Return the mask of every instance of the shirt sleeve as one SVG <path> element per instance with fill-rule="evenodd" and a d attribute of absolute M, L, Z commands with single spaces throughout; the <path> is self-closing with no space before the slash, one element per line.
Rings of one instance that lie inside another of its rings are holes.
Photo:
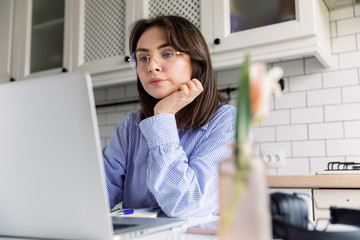
<path fill-rule="evenodd" d="M 234 140 L 234 121 L 235 115 L 234 111 L 225 111 L 210 122 L 206 129 L 199 129 L 203 132 L 203 136 L 196 146 L 189 157 L 188 157 L 179 142 L 179 136 L 176 124 L 175 116 L 171 114 L 160 115 L 148 118 L 140 122 L 140 128 L 142 133 L 146 139 L 149 147 L 149 154 L 147 174 L 147 183 L 148 187 L 165 213 L 169 216 L 174 217 L 207 216 L 217 214 L 219 210 L 218 177 L 218 165 L 221 160 L 228 158 L 231 154 L 231 148 L 227 145 Z"/>
<path fill-rule="evenodd" d="M 109 198 L 110 208 L 111 209 L 117 204 L 123 200 L 124 192 L 124 183 L 126 168 L 126 164 L 128 140 L 128 133 L 127 122 L 129 122 L 129 115 L 122 123 L 118 125 L 116 129 L 109 142 L 108 146 L 105 147 L 102 152 L 108 193 Z"/>

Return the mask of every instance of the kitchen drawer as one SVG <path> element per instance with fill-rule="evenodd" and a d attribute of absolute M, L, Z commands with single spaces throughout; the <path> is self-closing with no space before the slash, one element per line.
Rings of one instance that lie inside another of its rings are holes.
<path fill-rule="evenodd" d="M 313 189 L 314 205 L 314 216 L 315 220 L 321 218 L 330 218 L 330 214 L 329 207 L 332 206 L 348 208 L 353 208 L 360 209 L 360 189 Z"/>

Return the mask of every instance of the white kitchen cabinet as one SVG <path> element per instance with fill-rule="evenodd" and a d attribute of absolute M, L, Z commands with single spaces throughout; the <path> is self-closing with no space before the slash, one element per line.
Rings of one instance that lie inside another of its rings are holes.
<path fill-rule="evenodd" d="M 66 3 L 70 0 L 65 0 L 61 1 L 55 0 L 50 1 L 46 0 L 26 0 L 28 1 L 15 0 L 15 17 L 14 30 L 13 60 L 12 62 L 14 70 L 14 79 L 19 80 L 39 76 L 59 73 L 68 68 L 68 56 L 64 49 L 68 48 L 66 39 L 68 36 L 66 26 L 65 13 Z"/>
<path fill-rule="evenodd" d="M 11 79 L 20 80 L 37 76 L 58 73 L 62 72 L 64 68 L 68 67 L 67 63 L 69 58 L 67 54 L 64 50 L 68 48 L 66 38 L 68 35 L 66 34 L 65 7 L 67 0 L 60 1 L 56 0 L 49 1 L 47 0 L 1 0 L 1 12 L 0 16 L 2 25 L 0 29 L 1 33 L 1 52 L 3 53 L 0 58 L 2 62 L 0 71 L 1 81 L 8 81 Z"/>
<path fill-rule="evenodd" d="M 136 13 L 136 19 L 154 17 L 160 15 L 174 15 L 181 16 L 187 19 L 191 22 L 198 28 L 202 31 L 203 29 L 203 21 L 202 17 L 203 17 L 202 7 L 207 4 L 212 2 L 208 0 L 185 0 L 179 1 L 157 0 L 136 0 L 137 4 L 136 10 L 135 15 Z"/>
<path fill-rule="evenodd" d="M 179 1 L 157 0 L 135 0 L 137 5 L 135 15 L 136 13 L 136 19 L 154 17 L 160 15 L 175 15 L 183 17 L 187 19 L 195 25 L 202 33 L 207 43 L 211 47 L 213 44 L 213 13 L 213 0 L 187 0 Z"/>
<path fill-rule="evenodd" d="M 327 8 L 322 0 L 292 0 L 295 8 L 294 16 L 294 20 L 291 20 L 259 27 L 252 28 L 241 31 L 231 32 L 231 10 L 235 7 L 231 5 L 232 0 L 209 0 L 175 1 L 171 2 L 163 0 L 142 0 L 137 4 L 143 6 L 143 8 L 137 8 L 137 18 L 144 17 L 151 17 L 161 14 L 173 14 L 185 17 L 195 24 L 202 32 L 206 40 L 212 54 L 212 60 L 215 69 L 220 69 L 236 67 L 240 66 L 247 51 L 251 52 L 253 60 L 260 60 L 268 62 L 307 57 L 315 57 L 326 67 L 331 66 L 331 49 L 330 36 L 329 13 Z M 268 1 L 255 0 L 251 2 L 260 3 L 267 3 Z M 279 4 L 282 1 L 273 1 Z"/>
<path fill-rule="evenodd" d="M 7 1 L 0 1 L 0 82 L 8 82 L 12 77 L 11 60 L 12 60 L 11 56 L 13 27 L 14 11 L 14 0 L 9 0 Z"/>
<path fill-rule="evenodd" d="M 81 0 L 72 2 L 72 33 L 73 45 L 72 70 L 80 69 L 85 70 L 91 73 L 94 86 L 106 85 L 136 80 L 136 73 L 131 68 L 129 64 L 126 60 L 129 56 L 128 43 L 130 26 L 137 19 L 152 17 L 162 14 L 167 15 L 180 15 L 187 18 L 200 28 L 201 17 L 200 8 L 200 2 L 206 2 L 203 0 L 189 0 L 179 1 L 157 0 L 130 0 L 108 1 Z"/>
<path fill-rule="evenodd" d="M 212 57 L 214 68 L 219 69 L 240 66 L 247 51 L 250 52 L 253 60 L 260 60 L 270 62 L 299 58 L 310 57 L 316 57 L 325 68 L 331 66 L 331 51 L 330 36 L 329 13 L 327 8 L 322 0 L 295 0 L 295 7 L 296 19 L 275 24 L 235 32 L 231 33 L 231 11 L 230 0 L 213 0 L 213 5 L 205 4 L 203 12 L 212 13 L 204 23 L 212 24 L 212 29 L 206 32 L 211 33 L 212 30 L 212 38 L 207 35 L 207 40 L 212 52 Z"/>
<path fill-rule="evenodd" d="M 33 57 L 31 39 L 34 34 L 34 28 L 32 21 L 32 4 L 34 0 L 2 0 L 0 10 L 1 30 L 0 38 L 1 42 L 0 47 L 1 54 L 0 59 L 0 81 L 6 81 L 10 78 L 19 79 L 60 72 L 64 69 L 71 71 L 84 70 L 91 73 L 94 86 L 101 86 L 132 81 L 136 80 L 136 74 L 125 59 L 129 54 L 128 46 L 129 28 L 136 19 L 156 16 L 162 14 L 167 15 L 171 14 L 185 17 L 201 30 L 210 49 L 215 70 L 239 67 L 243 60 L 246 52 L 251 51 L 252 59 L 270 62 L 315 56 L 325 67 L 331 66 L 331 54 L 329 18 L 329 13 L 322 0 L 295 0 L 296 14 L 296 19 L 279 23 L 230 33 L 231 13 L 230 0 L 190 0 L 178 1 L 156 0 L 113 0 L 109 1 L 79 0 L 75 1 L 65 0 L 65 14 L 63 19 L 53 19 L 46 23 L 34 26 L 38 29 L 54 24 L 62 23 L 64 27 L 63 38 L 62 64 L 58 66 L 32 69 Z M 38 38 L 52 43 L 51 37 L 57 35 L 46 32 L 38 34 Z M 49 59 L 44 58 L 43 62 L 48 63 Z"/>
<path fill-rule="evenodd" d="M 323 218 L 328 219 L 330 218 L 330 213 L 329 209 L 331 206 L 341 208 L 345 208 L 360 209 L 360 189 L 313 189 L 314 202 L 317 204 L 314 207 L 314 218 L 315 220 Z"/>
<path fill-rule="evenodd" d="M 126 57 L 129 56 L 128 45 L 129 30 L 129 25 L 133 23 L 135 19 L 135 10 L 136 1 L 130 0 L 117 0 L 105 1 L 85 0 L 71 1 L 71 14 L 70 18 L 72 27 L 71 31 L 72 41 L 72 58 L 71 62 L 72 70 L 84 70 L 89 72 L 92 76 L 94 86 L 110 84 L 136 80 L 136 74 L 130 67 L 129 62 L 126 61 Z"/>
<path fill-rule="evenodd" d="M 329 11 L 322 0 L 294 0 L 295 10 L 295 19 L 278 23 L 231 33 L 230 27 L 231 11 L 230 0 L 191 0 L 179 1 L 153 0 L 135 0 L 130 3 L 126 1 L 126 15 L 125 24 L 128 28 L 129 24 L 136 19 L 151 17 L 162 14 L 167 15 L 171 14 L 185 17 L 198 27 L 203 34 L 211 52 L 214 69 L 218 70 L 239 67 L 242 63 L 246 53 L 250 52 L 253 60 L 258 61 L 272 62 L 309 57 L 316 57 L 325 68 L 331 66 L 331 51 L 329 17 Z M 128 37 L 125 32 L 124 44 L 125 48 L 119 56 L 86 63 L 82 60 L 81 54 L 74 60 L 75 64 L 92 72 L 95 86 L 134 80 L 136 75 L 123 60 L 128 53 Z M 81 10 L 80 16 L 85 11 Z"/>
<path fill-rule="evenodd" d="M 212 31 L 213 33 L 213 18 L 212 12 L 213 10 L 213 0 L 187 0 L 179 1 L 157 0 L 134 0 L 137 2 L 136 13 L 136 19 L 154 17 L 160 15 L 175 15 L 183 17 L 187 19 L 195 25 L 202 33 L 208 45 L 211 45 L 212 40 L 213 36 Z"/>

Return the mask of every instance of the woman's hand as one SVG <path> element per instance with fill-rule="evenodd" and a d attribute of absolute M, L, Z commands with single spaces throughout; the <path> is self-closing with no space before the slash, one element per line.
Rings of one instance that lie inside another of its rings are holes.
<path fill-rule="evenodd" d="M 179 86 L 179 90 L 173 93 L 159 101 L 155 106 L 154 111 L 154 115 L 157 115 L 170 113 L 174 114 L 190 103 L 203 91 L 203 87 L 200 81 L 194 78 L 187 82 Z"/>

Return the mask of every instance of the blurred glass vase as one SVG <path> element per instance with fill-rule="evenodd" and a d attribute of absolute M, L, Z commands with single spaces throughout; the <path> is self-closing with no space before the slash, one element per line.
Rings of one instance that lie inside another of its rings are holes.
<path fill-rule="evenodd" d="M 268 115 L 270 97 L 273 92 L 280 94 L 281 91 L 277 81 L 282 77 L 283 72 L 280 68 L 275 67 L 267 71 L 264 63 L 251 63 L 249 53 L 245 59 L 239 79 L 237 103 L 236 132 L 236 140 L 233 146 L 233 153 L 232 157 L 221 162 L 219 166 L 220 210 L 220 222 L 219 233 L 220 239 L 271 240 L 271 223 L 269 203 L 269 196 L 267 188 L 266 175 L 266 163 L 260 158 L 253 157 L 252 148 L 252 144 L 249 140 L 250 128 L 264 119 Z"/>
<path fill-rule="evenodd" d="M 259 158 L 254 158 L 250 159 L 249 168 L 247 172 L 240 173 L 237 171 L 234 157 L 227 159 L 220 164 L 220 173 L 219 177 L 220 191 L 220 224 L 219 235 L 222 240 L 228 239 L 265 240 L 271 240 L 271 223 L 267 185 L 266 178 L 266 166 L 263 160 Z M 234 198 L 237 187 L 238 181 L 243 176 L 238 176 L 238 174 L 244 174 L 247 180 L 246 185 L 242 190 L 241 194 L 238 198 Z M 234 203 L 233 204 L 234 199 L 237 199 L 235 207 L 233 207 Z"/>

